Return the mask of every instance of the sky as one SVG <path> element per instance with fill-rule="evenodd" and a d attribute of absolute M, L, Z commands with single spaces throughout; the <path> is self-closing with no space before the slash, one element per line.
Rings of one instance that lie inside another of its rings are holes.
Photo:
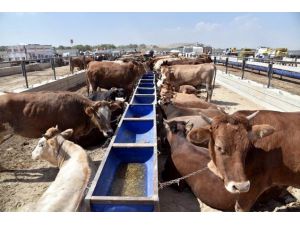
<path fill-rule="evenodd" d="M 87 44 L 92 45 L 109 43 L 117 45 L 126 44 L 154 44 L 162 46 L 175 43 L 184 43 L 197 42 L 206 44 L 216 48 L 223 48 L 232 47 L 243 48 L 247 47 L 251 48 L 255 48 L 259 46 L 278 47 L 286 47 L 290 50 L 300 50 L 300 13 L 128 13 L 72 13 L 0 13 L 0 45 L 8 45 L 36 43 L 37 44 L 50 44 L 54 46 L 63 45 L 70 46 L 70 39 L 74 39 L 74 44 Z"/>

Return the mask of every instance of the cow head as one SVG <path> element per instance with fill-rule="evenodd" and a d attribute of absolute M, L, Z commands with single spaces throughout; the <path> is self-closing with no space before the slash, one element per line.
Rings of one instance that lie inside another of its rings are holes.
<path fill-rule="evenodd" d="M 49 128 L 43 136 L 38 142 L 37 146 L 35 148 L 32 153 L 32 159 L 36 160 L 38 159 L 42 159 L 47 161 L 54 165 L 58 165 L 59 156 L 59 152 L 62 144 L 63 144 L 64 140 L 67 139 L 71 137 L 73 133 L 73 129 L 68 129 L 62 132 L 60 132 L 57 126 L 55 127 Z"/>
<path fill-rule="evenodd" d="M 166 130 L 169 135 L 176 134 L 180 135 L 178 136 L 186 137 L 186 134 L 192 129 L 193 125 L 192 123 L 188 121 L 189 122 L 183 121 L 170 121 L 164 120 L 164 125 Z"/>
<path fill-rule="evenodd" d="M 119 104 L 115 102 L 99 101 L 97 102 L 96 102 L 91 106 L 85 108 L 85 112 L 90 118 L 93 124 L 102 132 L 104 136 L 109 137 L 113 135 L 113 131 L 110 124 L 111 120 L 111 112 L 121 108 L 120 104 Z"/>
<path fill-rule="evenodd" d="M 172 67 L 170 66 L 165 66 L 161 67 L 161 79 L 157 82 L 157 86 L 159 87 L 166 82 L 170 82 L 175 81 L 174 71 Z"/>
<path fill-rule="evenodd" d="M 274 132 L 274 128 L 267 124 L 255 125 L 251 125 L 251 120 L 255 117 L 258 112 L 255 112 L 247 117 L 228 115 L 228 114 L 217 116 L 212 119 L 203 115 L 202 116 L 210 125 L 204 128 L 200 128 L 191 130 L 187 137 L 189 141 L 195 144 L 199 144 L 205 141 L 209 140 L 209 150 L 213 165 L 214 166 L 209 168 L 215 168 L 212 172 L 221 177 L 224 181 L 225 188 L 232 193 L 247 192 L 250 187 L 250 183 L 245 174 L 245 160 L 247 153 L 255 144 L 258 139 L 268 136 Z"/>
<path fill-rule="evenodd" d="M 116 100 L 116 98 L 123 98 L 125 101 L 126 97 L 126 94 L 124 89 L 122 88 L 117 88 L 113 87 L 112 89 L 111 87 L 111 99 Z"/>

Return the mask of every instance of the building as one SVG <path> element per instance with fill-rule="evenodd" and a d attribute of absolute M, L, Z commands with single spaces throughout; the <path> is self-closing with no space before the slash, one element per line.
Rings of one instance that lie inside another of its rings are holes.
<path fill-rule="evenodd" d="M 7 49 L 6 49 L 8 61 L 28 60 L 37 60 L 50 58 L 54 56 L 55 55 L 54 48 L 50 45 L 29 44 L 28 44 L 23 45 L 7 46 Z"/>
<path fill-rule="evenodd" d="M 0 51 L 0 62 L 3 61 L 8 61 L 8 56 L 6 51 Z"/>
<path fill-rule="evenodd" d="M 66 57 L 75 57 L 79 55 L 79 50 L 77 49 L 56 49 L 56 53 L 61 56 Z"/>

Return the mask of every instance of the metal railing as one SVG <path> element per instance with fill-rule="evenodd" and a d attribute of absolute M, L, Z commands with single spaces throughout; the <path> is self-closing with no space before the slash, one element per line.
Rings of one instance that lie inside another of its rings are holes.
<path fill-rule="evenodd" d="M 298 73 L 298 71 L 289 71 L 288 68 L 283 69 L 279 68 L 274 68 L 274 64 L 286 66 L 287 65 L 295 67 L 297 67 L 300 62 L 297 61 L 296 57 L 294 61 L 288 61 L 272 59 L 267 59 L 247 58 L 243 58 L 223 56 L 213 56 L 213 60 L 214 64 L 223 64 L 225 67 L 225 72 L 227 75 L 228 71 L 228 67 L 230 66 L 233 68 L 240 68 L 241 70 L 241 78 L 244 79 L 244 75 L 247 68 L 252 70 L 256 70 L 260 73 L 262 71 L 267 73 L 268 81 L 267 87 L 269 88 L 271 85 L 271 81 L 274 73 L 278 75 L 280 75 L 281 80 L 283 76 L 292 77 L 290 78 L 300 79 L 300 69 Z M 255 65 L 247 64 L 247 62 L 255 62 L 264 63 L 267 65 Z M 229 58 L 234 59 L 236 59 L 234 61 L 230 61 Z"/>
<path fill-rule="evenodd" d="M 53 79 L 55 80 L 57 79 L 56 68 L 59 67 L 65 66 L 70 64 L 70 57 L 63 57 L 57 56 L 59 57 L 55 57 L 38 59 L 20 60 L 12 61 L 0 62 L 0 65 L 6 65 L 1 67 L 0 68 L 1 71 L 0 76 L 0 83 L 1 81 L 1 77 L 5 77 L 13 75 L 20 74 L 21 73 L 24 78 L 26 88 L 29 88 L 28 76 L 27 73 L 39 70 L 43 71 L 45 69 L 50 68 L 52 69 Z M 41 65 L 41 68 L 39 69 L 35 69 L 33 65 L 37 64 L 42 65 L 44 64 L 49 62 L 50 66 L 48 67 L 43 68 Z M 29 68 L 32 64 L 32 68 L 30 72 L 28 68 L 28 66 Z M 17 68 L 19 67 L 20 69 L 13 70 L 12 68 Z M 11 71 L 9 70 L 12 69 Z"/>

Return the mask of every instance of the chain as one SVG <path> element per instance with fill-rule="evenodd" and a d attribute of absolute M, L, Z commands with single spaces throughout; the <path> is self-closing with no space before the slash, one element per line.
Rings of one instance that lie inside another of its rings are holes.
<path fill-rule="evenodd" d="M 207 169 L 208 169 L 208 167 L 204 167 L 204 168 L 198 170 L 186 175 L 176 179 L 161 183 L 159 181 L 159 189 L 162 189 L 166 187 L 176 183 L 179 187 L 179 183 L 180 181 L 195 175 L 202 172 Z"/>

